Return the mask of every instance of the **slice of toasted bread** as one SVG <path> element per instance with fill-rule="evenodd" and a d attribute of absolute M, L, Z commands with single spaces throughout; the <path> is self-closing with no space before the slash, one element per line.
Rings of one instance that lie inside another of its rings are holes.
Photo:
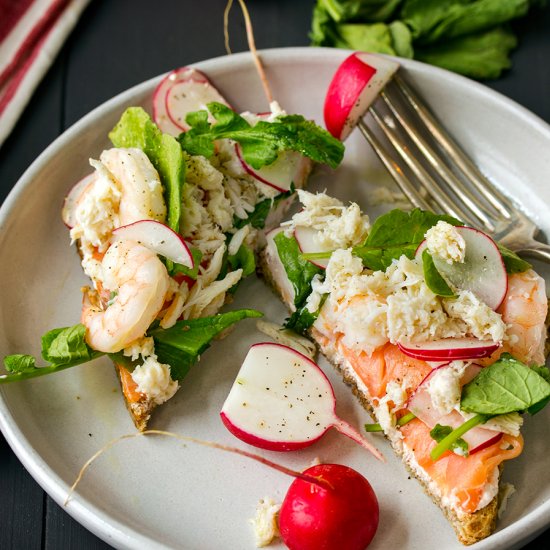
<path fill-rule="evenodd" d="M 155 401 L 137 391 L 137 386 L 133 380 L 132 375 L 124 366 L 114 363 L 115 368 L 121 387 L 126 406 L 137 429 L 143 431 L 147 429 L 148 422 L 154 409 L 158 406 Z M 275 204 L 265 221 L 265 229 L 257 232 L 254 246 L 256 251 L 260 250 L 265 244 L 265 233 L 274 227 L 278 226 L 281 220 L 294 201 L 295 196 L 292 195 Z M 313 162 L 305 156 L 300 166 L 298 181 L 294 182 L 296 189 L 304 187 L 313 167 Z M 225 301 L 221 302 L 214 312 L 212 306 L 205 310 L 210 315 L 217 313 L 226 302 L 230 299 L 230 295 L 226 295 Z M 80 242 L 77 240 L 77 249 L 81 258 L 83 257 Z M 190 239 L 192 246 L 194 241 Z"/>
<path fill-rule="evenodd" d="M 398 436 L 393 438 L 387 436 L 396 454 L 401 458 L 413 477 L 417 479 L 433 502 L 438 505 L 453 527 L 460 542 L 466 545 L 471 545 L 490 535 L 494 530 L 496 526 L 498 507 L 498 493 L 487 505 L 473 513 L 467 513 L 460 511 L 445 503 L 433 488 L 433 484 L 425 472 L 414 465 L 404 451 Z M 379 422 L 372 404 L 372 398 L 368 393 L 365 384 L 361 381 L 349 362 L 332 346 L 312 328 L 309 332 L 311 337 L 331 364 L 342 376 L 345 383 L 351 387 L 352 391 L 362 405 L 370 414 L 375 422 Z M 260 273 L 284 302 L 277 280 L 272 276 L 273 250 L 268 248 L 262 252 L 260 263 Z M 498 479 L 499 485 L 502 471 L 502 465 L 499 466 Z M 284 304 L 290 309 L 291 303 Z"/>

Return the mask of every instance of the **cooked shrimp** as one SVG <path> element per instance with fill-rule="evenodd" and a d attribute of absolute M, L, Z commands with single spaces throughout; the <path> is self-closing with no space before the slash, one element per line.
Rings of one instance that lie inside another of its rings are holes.
<path fill-rule="evenodd" d="M 535 364 L 542 365 L 545 361 L 544 349 L 546 337 L 546 328 L 545 321 L 548 309 L 548 300 L 546 295 L 545 282 L 535 271 L 530 270 L 523 273 L 516 274 L 509 276 L 508 289 L 505 299 L 498 312 L 502 314 L 503 320 L 508 326 L 507 332 L 509 339 L 508 345 L 511 354 L 528 364 Z"/>
<path fill-rule="evenodd" d="M 135 148 L 114 148 L 103 151 L 100 157 L 101 162 L 113 176 L 120 186 L 121 194 L 118 216 L 119 224 L 126 225 L 142 219 L 153 219 L 159 221 L 164 221 L 166 217 L 166 207 L 163 196 L 162 187 L 158 174 L 147 156 L 142 150 Z"/>
<path fill-rule="evenodd" d="M 147 156 L 140 149 L 130 149 L 114 148 L 102 152 L 101 161 L 90 159 L 90 163 L 96 170 L 89 182 L 75 200 L 73 217 L 74 225 L 71 231 L 71 239 L 80 241 L 84 248 L 90 246 L 104 252 L 108 246 L 113 230 L 120 226 L 129 224 L 142 219 L 151 219 L 163 222 L 166 217 L 166 208 L 159 176 Z"/>
<path fill-rule="evenodd" d="M 154 252 L 134 241 L 120 241 L 112 245 L 106 253 L 102 261 L 103 279 L 103 287 L 115 295 L 111 303 L 105 308 L 101 308 L 97 293 L 89 290 L 84 293 L 81 321 L 86 327 L 86 341 L 95 350 L 112 353 L 122 350 L 135 340 L 142 337 L 163 306 L 169 287 L 169 276 L 165 267 Z"/>

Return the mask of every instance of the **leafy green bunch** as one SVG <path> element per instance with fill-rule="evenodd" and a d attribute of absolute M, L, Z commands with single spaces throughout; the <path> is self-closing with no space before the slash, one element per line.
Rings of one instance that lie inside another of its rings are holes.
<path fill-rule="evenodd" d="M 533 5 L 543 4 L 544 0 L 360 0 L 318 0 L 313 12 L 312 29 L 310 34 L 312 45 L 345 48 L 382 53 L 415 59 L 445 68 L 476 79 L 489 79 L 496 78 L 511 65 L 509 53 L 518 43 L 508 24 L 511 20 L 524 16 Z"/>

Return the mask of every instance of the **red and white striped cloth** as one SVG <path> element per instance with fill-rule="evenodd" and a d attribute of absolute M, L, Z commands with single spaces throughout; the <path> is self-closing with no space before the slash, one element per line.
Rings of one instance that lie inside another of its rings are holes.
<path fill-rule="evenodd" d="M 22 112 L 30 100 L 34 91 L 56 56 L 66 38 L 73 28 L 89 0 L 0 0 L 0 147 L 11 132 Z"/>

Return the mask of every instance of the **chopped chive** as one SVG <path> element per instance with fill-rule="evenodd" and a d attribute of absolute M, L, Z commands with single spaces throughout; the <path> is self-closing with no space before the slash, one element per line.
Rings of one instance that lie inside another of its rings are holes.
<path fill-rule="evenodd" d="M 409 412 L 397 420 L 397 426 L 402 426 L 406 424 L 412 420 L 417 417 L 413 413 Z M 365 424 L 365 430 L 368 432 L 379 432 L 383 431 L 382 427 L 377 422 L 372 424 Z"/>
<path fill-rule="evenodd" d="M 450 449 L 451 445 L 460 438 L 468 431 L 478 425 L 486 422 L 492 415 L 488 415 L 478 414 L 462 424 L 443 439 L 433 448 L 430 454 L 431 458 L 435 461 L 439 459 L 444 452 Z"/>

